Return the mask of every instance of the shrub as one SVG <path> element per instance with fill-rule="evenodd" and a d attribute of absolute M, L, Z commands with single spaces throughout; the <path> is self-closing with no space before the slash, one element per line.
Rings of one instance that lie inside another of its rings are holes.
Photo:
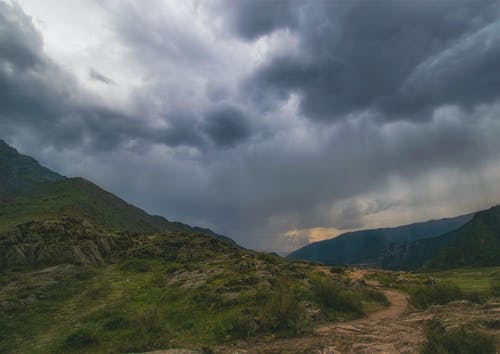
<path fill-rule="evenodd" d="M 161 330 L 161 318 L 159 310 L 155 308 L 151 308 L 139 313 L 135 319 L 135 323 L 137 327 L 143 334 L 147 334 L 156 333 Z"/>
<path fill-rule="evenodd" d="M 420 309 L 426 308 L 432 305 L 442 305 L 459 299 L 463 299 L 464 295 L 457 285 L 450 283 L 436 283 L 438 284 L 416 286 L 410 289 L 410 302 L 416 307 Z"/>
<path fill-rule="evenodd" d="M 217 339 L 223 341 L 231 339 L 244 339 L 248 338 L 256 333 L 258 329 L 258 327 L 255 321 L 247 316 L 237 313 L 219 322 L 215 327 L 215 335 Z"/>
<path fill-rule="evenodd" d="M 97 276 L 97 272 L 95 269 L 87 267 L 79 267 L 77 271 L 74 276 L 75 278 L 76 279 L 84 281 L 86 280 L 90 280 Z"/>
<path fill-rule="evenodd" d="M 495 354 L 496 350 L 495 341 L 493 337 L 479 332 L 469 331 L 463 328 L 456 329 L 451 331 L 447 331 L 441 326 L 437 324 L 433 324 L 426 330 L 426 341 L 421 351 L 422 354 L 446 354 L 450 353 L 457 354 Z"/>
<path fill-rule="evenodd" d="M 148 272 L 152 269 L 151 268 L 150 264 L 144 260 L 136 259 L 132 259 L 123 263 L 120 268 L 121 270 L 131 272 L 140 272 L 138 273 L 144 272 Z"/>
<path fill-rule="evenodd" d="M 170 329 L 162 322 L 162 316 L 158 308 L 149 308 L 137 313 L 129 322 L 129 332 L 121 336 L 121 343 L 119 349 L 120 352 L 145 352 L 162 347 L 166 347 L 171 337 Z"/>
<path fill-rule="evenodd" d="M 367 300 L 376 302 L 381 304 L 385 306 L 387 306 L 390 304 L 389 301 L 384 293 L 380 291 L 373 289 L 368 288 L 364 288 L 361 292 L 362 297 Z"/>
<path fill-rule="evenodd" d="M 487 298 L 487 294 L 485 292 L 471 291 L 469 292 L 464 292 L 462 297 L 465 301 L 466 300 L 476 303 L 482 303 L 486 302 Z"/>
<path fill-rule="evenodd" d="M 362 305 L 357 296 L 356 296 L 351 292 L 343 289 L 330 280 L 324 279 L 319 279 L 314 281 L 311 291 L 313 301 L 317 303 L 325 312 L 337 311 L 338 312 L 352 313 L 358 315 L 363 314 Z"/>
<path fill-rule="evenodd" d="M 164 288 L 166 284 L 166 276 L 161 272 L 157 272 L 156 274 L 155 272 L 151 279 L 151 283 L 152 287 L 159 288 Z"/>
<path fill-rule="evenodd" d="M 74 331 L 67 336 L 65 340 L 65 344 L 66 348 L 71 349 L 77 349 L 89 346 L 97 343 L 97 339 L 93 333 L 89 329 L 81 328 Z"/>
<path fill-rule="evenodd" d="M 498 280 L 494 281 L 492 281 L 490 285 L 490 289 L 489 290 L 491 295 L 495 297 L 500 297 L 500 281 Z"/>
<path fill-rule="evenodd" d="M 108 330 L 114 330 L 128 328 L 129 326 L 129 321 L 125 318 L 121 316 L 117 316 L 107 320 L 104 324 L 103 327 Z"/>
<path fill-rule="evenodd" d="M 305 320 L 305 308 L 296 298 L 292 289 L 284 281 L 280 281 L 275 289 L 269 293 L 268 300 L 261 308 L 260 313 L 260 317 L 263 327 L 272 331 L 283 331 L 295 333 L 300 333 L 306 325 Z"/>
<path fill-rule="evenodd" d="M 346 267 L 341 265 L 332 265 L 330 268 L 331 272 L 333 273 L 340 274 L 344 274 L 346 269 Z"/>

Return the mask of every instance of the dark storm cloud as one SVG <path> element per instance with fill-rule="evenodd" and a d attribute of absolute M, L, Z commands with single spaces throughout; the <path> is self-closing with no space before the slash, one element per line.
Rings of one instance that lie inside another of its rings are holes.
<path fill-rule="evenodd" d="M 20 7 L 15 3 L 11 6 L 0 1 L 0 114 L 6 119 L 11 119 L 20 122 L 30 122 L 40 126 L 49 123 L 54 116 L 62 115 L 70 91 L 73 89 L 74 82 L 61 71 L 42 54 L 43 44 L 40 34 L 34 29 L 30 18 L 26 16 Z"/>
<path fill-rule="evenodd" d="M 251 136 L 251 128 L 248 119 L 238 108 L 230 106 L 221 106 L 209 111 L 206 115 L 205 130 L 216 146 L 224 148 L 232 147 L 245 141 Z"/>
<path fill-rule="evenodd" d="M 43 51 L 43 41 L 31 20 L 15 2 L 12 6 L 0 1 L 0 126 L 5 130 L 36 130 L 38 135 L 53 146 L 64 147 L 72 147 L 84 145 L 90 150 L 103 151 L 117 148 L 123 144 L 132 142 L 136 145 L 162 144 L 175 147 L 183 145 L 201 147 L 204 143 L 204 137 L 195 131 L 196 127 L 188 126 L 183 119 L 171 119 L 168 127 L 158 128 L 150 125 L 142 119 L 81 99 L 87 94 L 78 87 L 77 80 L 48 58 Z M 92 68 L 89 72 L 91 78 L 109 85 L 115 83 Z M 170 121 L 165 116 L 164 121 Z"/>
<path fill-rule="evenodd" d="M 246 39 L 254 39 L 260 36 L 281 28 L 289 28 L 294 27 L 298 24 L 299 18 L 298 7 L 304 2 L 297 0 L 276 0 L 272 1 L 266 0 L 242 0 L 240 1 L 232 1 L 224 3 L 221 7 L 224 6 L 229 12 L 231 26 L 236 30 L 239 35 Z"/>
<path fill-rule="evenodd" d="M 0 3 L 0 51 L 3 55 L 2 62 L 4 66 L 8 63 L 19 70 L 25 69 L 33 66 L 39 63 L 39 53 L 42 48 L 42 39 L 39 33 L 32 27 L 30 19 L 25 16 L 20 6 L 15 3 L 11 6 L 5 3 Z"/>
<path fill-rule="evenodd" d="M 114 85 L 115 83 L 113 80 L 106 76 L 102 74 L 95 70 L 96 69 L 91 68 L 89 71 L 89 77 L 92 79 L 108 85 Z"/>
<path fill-rule="evenodd" d="M 497 1 L 387 1 L 316 1 L 297 9 L 294 2 L 285 3 L 291 8 L 300 11 L 300 25 L 293 27 L 293 21 L 277 21 L 267 32 L 281 26 L 293 29 L 300 42 L 299 53 L 281 55 L 272 58 L 257 71 L 245 88 L 252 90 L 256 102 L 268 108 L 270 96 L 273 100 L 286 98 L 291 92 L 301 95 L 301 111 L 312 119 L 329 121 L 343 119 L 347 114 L 365 111 L 372 111 L 379 114 L 381 119 L 409 119 L 416 120 L 429 119 L 433 109 L 442 104 L 456 104 L 466 107 L 489 102 L 497 98 L 500 91 L 500 78 L 496 73 L 500 71 L 500 30 L 499 26 L 500 6 Z M 265 1 L 253 3 L 256 13 L 264 12 L 271 18 L 283 12 L 282 7 L 274 8 Z M 238 22 L 243 26 L 249 19 L 244 16 Z M 240 5 L 240 12 L 245 13 L 247 4 Z M 236 31 L 247 39 L 247 32 Z M 265 27 L 260 27 L 262 35 Z"/>

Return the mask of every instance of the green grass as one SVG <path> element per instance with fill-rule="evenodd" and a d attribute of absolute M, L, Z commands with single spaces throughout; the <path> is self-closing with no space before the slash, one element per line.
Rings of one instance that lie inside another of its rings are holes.
<path fill-rule="evenodd" d="M 500 284 L 500 267 L 490 267 L 488 268 L 462 268 L 442 271 L 438 271 L 425 273 L 426 275 L 441 281 L 446 281 L 456 283 L 464 292 L 474 291 L 483 292 L 488 290 L 493 282 Z"/>
<path fill-rule="evenodd" d="M 455 300 L 464 299 L 465 296 L 458 286 L 452 283 L 436 283 L 438 284 L 426 285 L 416 285 L 409 290 L 411 304 L 420 309 L 424 309 L 433 305 L 443 305 Z"/>
<path fill-rule="evenodd" d="M 369 304 L 379 303 L 383 307 L 384 299 L 367 288 L 355 288 L 344 285 L 333 288 L 334 299 L 328 299 L 330 287 L 321 297 L 306 279 L 313 279 L 322 284 L 331 284 L 333 278 L 318 273 L 314 265 L 296 263 L 279 257 L 239 251 L 232 253 L 222 253 L 208 260 L 178 262 L 147 258 L 124 260 L 115 264 L 92 267 L 61 265 L 35 270 L 11 270 L 0 273 L 0 353 L 74 352 L 83 353 L 109 353 L 149 351 L 174 347 L 199 348 L 212 346 L 219 343 L 263 335 L 293 336 L 308 329 L 311 324 L 307 319 L 304 303 L 311 300 L 328 313 L 336 313 L 332 320 L 360 317 Z M 334 274 L 340 283 L 345 284 L 341 274 Z"/>
<path fill-rule="evenodd" d="M 482 333 L 478 331 L 473 331 L 462 328 L 446 330 L 441 326 L 437 324 L 433 324 L 426 330 L 426 340 L 420 354 L 447 354 L 451 353 L 456 354 L 493 354 L 497 353 L 496 349 L 495 340 L 493 337 Z"/>

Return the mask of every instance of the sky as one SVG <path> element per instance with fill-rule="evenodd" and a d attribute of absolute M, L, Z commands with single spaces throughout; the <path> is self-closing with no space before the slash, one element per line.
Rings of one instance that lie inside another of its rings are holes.
<path fill-rule="evenodd" d="M 204 226 L 231 237 L 245 247 L 285 253 L 312 242 L 352 230 L 397 225 L 468 213 L 500 203 L 500 2 L 492 0 L 424 0 L 418 1 L 380 0 L 274 1 L 251 0 L 122 0 L 0 0 L 0 138 L 52 169 L 67 176 L 83 176 L 149 212 L 194 225 Z"/>

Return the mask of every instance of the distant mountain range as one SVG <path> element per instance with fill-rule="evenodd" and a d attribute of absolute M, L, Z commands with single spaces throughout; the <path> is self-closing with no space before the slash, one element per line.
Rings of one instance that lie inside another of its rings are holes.
<path fill-rule="evenodd" d="M 500 205 L 491 209 L 471 214 L 451 218 L 436 220 L 390 228 L 386 228 L 345 233 L 335 238 L 312 243 L 290 254 L 289 258 L 306 260 L 328 264 L 348 264 L 362 266 L 409 270 L 423 267 L 434 268 L 450 268 L 464 266 L 487 266 L 500 265 Z"/>

